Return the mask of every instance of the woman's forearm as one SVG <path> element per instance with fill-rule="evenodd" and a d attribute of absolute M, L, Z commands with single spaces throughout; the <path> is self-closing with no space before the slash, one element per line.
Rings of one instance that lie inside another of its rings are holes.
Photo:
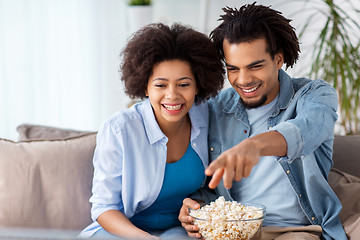
<path fill-rule="evenodd" d="M 100 225 L 108 232 L 114 235 L 127 238 L 142 239 L 158 239 L 147 232 L 142 230 L 138 228 L 121 212 L 117 210 L 108 210 L 100 215 L 97 220 Z"/>

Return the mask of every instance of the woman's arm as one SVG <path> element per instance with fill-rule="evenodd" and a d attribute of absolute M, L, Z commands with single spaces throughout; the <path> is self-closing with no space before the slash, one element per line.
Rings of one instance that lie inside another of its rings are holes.
<path fill-rule="evenodd" d="M 114 235 L 123 237 L 131 239 L 160 239 L 160 238 L 153 236 L 147 232 L 144 231 L 138 228 L 121 212 L 117 210 L 108 210 L 100 215 L 97 220 L 100 225 L 108 232 Z"/>
<path fill-rule="evenodd" d="M 120 210 L 124 208 L 121 197 L 122 196 L 122 192 L 123 157 L 124 145 L 122 141 L 121 132 L 112 125 L 110 121 L 108 121 L 100 128 L 97 137 L 97 145 L 95 150 L 93 163 L 95 171 L 94 170 L 93 186 L 92 190 L 93 194 L 89 201 L 92 203 L 92 219 L 97 221 L 107 232 L 120 237 L 138 239 L 160 239 L 140 229 L 135 226 Z"/>

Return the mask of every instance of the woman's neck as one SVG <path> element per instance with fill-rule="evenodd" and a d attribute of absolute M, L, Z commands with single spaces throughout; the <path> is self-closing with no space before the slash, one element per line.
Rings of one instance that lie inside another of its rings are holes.
<path fill-rule="evenodd" d="M 181 135 L 185 132 L 187 132 L 191 127 L 190 119 L 188 115 L 188 113 L 184 118 L 177 122 L 164 122 L 162 123 L 158 122 L 159 126 L 162 131 L 168 138 L 169 139 L 180 134 Z"/>

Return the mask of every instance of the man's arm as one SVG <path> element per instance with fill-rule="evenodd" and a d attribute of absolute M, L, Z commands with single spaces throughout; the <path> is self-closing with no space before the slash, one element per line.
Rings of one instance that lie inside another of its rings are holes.
<path fill-rule="evenodd" d="M 253 167 L 258 163 L 261 156 L 286 156 L 287 152 L 287 143 L 284 137 L 276 131 L 269 131 L 244 140 L 233 147 L 225 151 L 206 168 L 205 175 L 213 177 L 209 183 L 209 187 L 213 189 L 219 184 L 223 177 L 224 186 L 229 189 L 232 187 L 232 180 L 239 181 L 244 177 L 248 177 L 250 174 Z"/>

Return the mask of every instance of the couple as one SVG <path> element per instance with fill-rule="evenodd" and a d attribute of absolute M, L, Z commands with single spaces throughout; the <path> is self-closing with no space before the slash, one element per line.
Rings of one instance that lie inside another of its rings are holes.
<path fill-rule="evenodd" d="M 93 223 L 81 232 L 82 237 L 153 239 L 180 238 L 189 237 L 200 238 L 197 227 L 191 224 L 192 219 L 188 214 L 187 207 L 198 208 L 200 204 L 188 197 L 204 196 L 202 200 L 208 202 L 221 195 L 230 200 L 263 204 L 268 210 L 263 226 L 288 227 L 304 227 L 300 239 L 347 239 L 338 216 L 341 208 L 341 204 L 327 182 L 327 177 L 332 164 L 333 127 L 337 117 L 337 96 L 335 90 L 323 80 L 293 79 L 281 69 L 284 64 L 291 68 L 298 58 L 299 50 L 298 40 L 293 28 L 280 12 L 256 3 L 245 5 L 238 9 L 224 8 L 221 24 L 210 33 L 211 41 L 204 35 L 187 27 L 176 24 L 170 27 L 160 24 L 151 24 L 138 31 L 128 43 L 122 54 L 123 58 L 121 69 L 126 92 L 129 96 L 147 99 L 127 110 L 118 112 L 102 125 L 98 133 L 94 159 L 93 194 L 91 198 Z M 222 91 L 224 73 L 223 62 L 227 70 L 228 80 L 233 87 Z M 206 184 L 206 176 L 211 176 L 210 182 Z M 215 188 L 216 195 L 209 192 Z M 308 230 L 305 226 L 315 226 Z"/>

